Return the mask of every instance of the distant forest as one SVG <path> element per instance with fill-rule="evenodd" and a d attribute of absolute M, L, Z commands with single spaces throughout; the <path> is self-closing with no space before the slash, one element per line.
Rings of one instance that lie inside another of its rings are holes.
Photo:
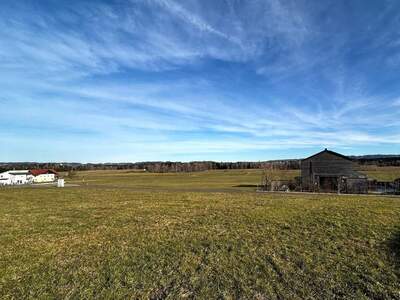
<path fill-rule="evenodd" d="M 57 171 L 84 170 L 122 170 L 126 169 L 141 170 L 145 170 L 149 172 L 193 172 L 211 170 L 246 169 L 262 169 L 271 168 L 285 170 L 294 170 L 300 168 L 300 159 L 289 159 L 287 160 L 276 160 L 256 162 L 223 162 L 205 161 L 183 162 L 148 162 L 126 163 L 57 163 L 51 162 L 47 163 L 27 162 L 8 162 L 0 163 L 0 172 L 12 169 L 39 169 L 43 168 L 54 169 Z M 400 166 L 400 155 L 368 155 L 366 156 L 351 156 L 350 158 L 362 165 L 391 166 Z"/>

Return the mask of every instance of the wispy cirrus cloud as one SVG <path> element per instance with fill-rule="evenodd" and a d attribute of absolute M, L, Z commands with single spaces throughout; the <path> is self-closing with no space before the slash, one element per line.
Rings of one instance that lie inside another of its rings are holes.
<path fill-rule="evenodd" d="M 0 86 L 2 93 L 0 100 L 0 140 L 9 147 L 0 154 L 9 159 L 27 160 L 32 153 L 15 151 L 25 141 L 32 144 L 37 140 L 57 158 L 74 157 L 81 159 L 74 147 L 81 147 L 83 141 L 90 141 L 94 146 L 86 145 L 87 153 L 100 151 L 96 160 L 187 159 L 222 159 L 225 152 L 230 159 L 268 159 L 256 156 L 262 151 L 274 157 L 279 156 L 279 149 L 297 149 L 298 157 L 308 151 L 327 146 L 343 149 L 398 149 L 399 120 L 397 77 L 395 66 L 386 64 L 387 59 L 396 59 L 396 43 L 386 43 L 396 37 L 396 21 L 390 9 L 384 9 L 386 17 L 372 18 L 375 6 L 354 18 L 350 17 L 342 3 L 335 4 L 277 0 L 244 2 L 228 0 L 219 2 L 209 1 L 140 0 L 127 2 L 35 3 L 30 1 L 0 4 Z M 40 158 L 41 146 L 35 146 L 35 155 Z M 367 21 L 374 31 L 363 29 Z"/>

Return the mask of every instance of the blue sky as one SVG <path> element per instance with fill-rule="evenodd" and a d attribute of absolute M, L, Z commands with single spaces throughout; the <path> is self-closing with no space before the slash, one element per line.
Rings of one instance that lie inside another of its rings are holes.
<path fill-rule="evenodd" d="M 108 162 L 160 160 L 181 160 L 253 161 L 307 156 L 326 147 L 347 154 L 400 153 L 400 1 L 333 1 L 269 0 L 258 1 L 220 0 L 179 1 L 173 0 L 89 1 L 18 1 L 4 0 L 0 5 L 0 161 L 55 161 Z"/>

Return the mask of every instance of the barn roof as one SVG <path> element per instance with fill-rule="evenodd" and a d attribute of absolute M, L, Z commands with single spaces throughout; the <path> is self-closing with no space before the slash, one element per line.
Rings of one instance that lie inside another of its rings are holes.
<path fill-rule="evenodd" d="M 30 172 L 33 176 L 37 176 L 43 174 L 57 174 L 57 172 L 51 169 L 33 169 L 35 170 L 30 170 Z"/>
<path fill-rule="evenodd" d="M 324 150 L 308 157 L 302 160 L 307 160 L 317 156 L 323 153 L 328 153 L 335 156 L 351 161 L 353 161 L 350 158 L 339 153 L 329 150 L 326 148 Z"/>

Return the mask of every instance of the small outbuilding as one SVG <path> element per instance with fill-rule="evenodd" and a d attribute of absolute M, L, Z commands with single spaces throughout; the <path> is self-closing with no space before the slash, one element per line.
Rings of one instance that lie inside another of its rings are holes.
<path fill-rule="evenodd" d="M 355 163 L 349 158 L 341 154 L 326 149 L 307 158 L 306 158 L 301 161 L 301 182 L 303 191 L 326 192 L 362 193 L 368 193 L 368 177 L 354 170 Z"/>

